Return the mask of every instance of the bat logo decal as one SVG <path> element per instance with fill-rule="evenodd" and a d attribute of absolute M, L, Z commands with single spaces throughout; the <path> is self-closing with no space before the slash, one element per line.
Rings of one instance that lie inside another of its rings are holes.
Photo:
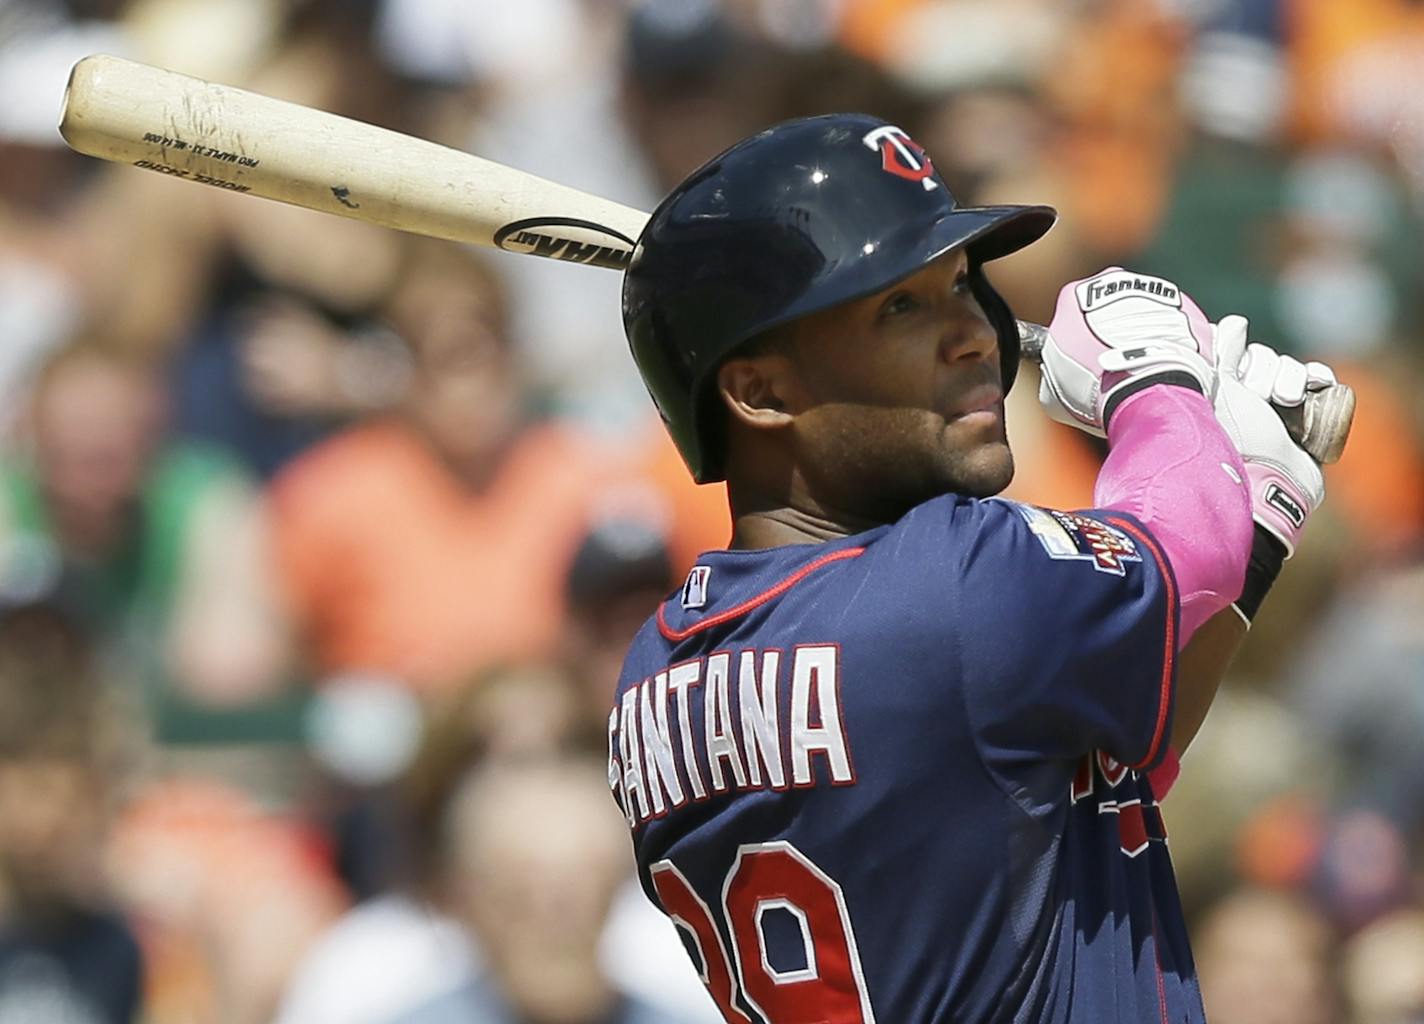
<path fill-rule="evenodd" d="M 360 204 L 349 201 L 350 189 L 345 186 L 332 186 L 330 190 L 335 198 L 344 206 L 351 209 L 360 209 Z"/>
<path fill-rule="evenodd" d="M 612 228 L 590 221 L 575 218 L 540 217 L 520 220 L 504 225 L 492 237 L 496 246 L 507 251 L 620 270 L 627 269 L 636 240 Z"/>

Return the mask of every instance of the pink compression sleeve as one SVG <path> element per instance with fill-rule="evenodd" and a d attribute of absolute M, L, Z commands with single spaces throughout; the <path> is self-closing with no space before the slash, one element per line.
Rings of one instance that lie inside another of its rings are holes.
<path fill-rule="evenodd" d="M 1252 544 L 1252 516 L 1244 466 L 1230 439 L 1218 424 L 1207 398 L 1186 388 L 1165 385 L 1149 387 L 1125 400 L 1112 417 L 1108 432 L 1110 450 L 1095 485 L 1094 506 L 1128 512 L 1144 523 L 1162 548 L 1175 575 L 1182 603 L 1179 650 L 1205 621 L 1239 597 Z"/>

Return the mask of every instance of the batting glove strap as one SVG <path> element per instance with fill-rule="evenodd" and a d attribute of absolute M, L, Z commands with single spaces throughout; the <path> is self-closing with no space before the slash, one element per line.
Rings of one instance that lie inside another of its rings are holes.
<path fill-rule="evenodd" d="M 1254 529 L 1252 549 L 1248 563 L 1241 596 L 1231 605 L 1249 626 L 1278 576 L 1287 556 L 1285 547 L 1276 535 L 1258 523 Z"/>
<path fill-rule="evenodd" d="M 1169 367 L 1132 376 L 1111 387 L 1103 397 L 1101 419 L 1105 429 L 1119 406 L 1128 398 L 1149 387 L 1164 385 L 1184 387 L 1209 396 L 1206 388 L 1198 377 L 1189 370 Z"/>
<path fill-rule="evenodd" d="M 1289 469 L 1266 462 L 1256 461 L 1243 453 L 1251 492 L 1253 519 L 1256 524 L 1276 537 L 1284 547 L 1286 558 L 1292 557 L 1308 517 L 1323 499 L 1323 482 L 1316 488 L 1309 489 L 1294 477 Z"/>

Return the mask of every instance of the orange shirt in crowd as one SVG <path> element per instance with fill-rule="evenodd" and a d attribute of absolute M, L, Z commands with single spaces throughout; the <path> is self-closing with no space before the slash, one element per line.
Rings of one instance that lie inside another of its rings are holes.
<path fill-rule="evenodd" d="M 1290 69 L 1293 77 L 1293 127 L 1298 140 L 1314 143 L 1355 137 L 1380 141 L 1396 130 L 1418 134 L 1408 115 L 1419 110 L 1420 59 L 1424 54 L 1424 9 L 1414 0 L 1290 0 L 1287 6 Z"/>
<path fill-rule="evenodd" d="M 1424 446 L 1419 441 L 1414 411 L 1397 388 L 1388 370 L 1332 358 L 1333 365 L 1340 379 L 1354 388 L 1358 402 L 1349 440 L 1340 462 L 1326 469 L 1327 508 L 1344 519 L 1351 532 L 1352 549 L 1370 558 L 1398 559 L 1424 542 Z"/>
<path fill-rule="evenodd" d="M 598 479 L 607 475 L 607 457 L 561 428 L 542 425 L 517 438 L 489 487 L 479 494 L 468 491 L 412 428 L 393 420 L 358 426 L 322 444 L 292 463 L 273 484 L 273 504 L 280 565 L 317 671 L 370 670 L 394 674 L 420 690 L 452 684 L 485 666 L 550 654 L 560 633 L 567 570 L 583 533 Z"/>
<path fill-rule="evenodd" d="M 1014 459 L 1014 478 L 1002 494 L 1009 499 L 1050 508 L 1077 509 L 1093 507 L 1094 484 L 1102 462 L 1087 438 L 1073 428 L 1049 420 L 1038 408 L 1038 371 L 1030 364 L 1022 367 L 1019 378 L 1006 398 L 1006 429 Z"/>
<path fill-rule="evenodd" d="M 346 909 L 347 901 L 320 836 L 296 819 L 269 812 L 247 794 L 224 783 L 198 778 L 172 778 L 151 782 L 127 797 L 110 838 L 106 859 L 122 908 L 136 922 L 146 962 L 143 1020 L 149 1024 L 191 1024 L 196 1021 L 264 1019 L 306 947 Z"/>
<path fill-rule="evenodd" d="M 631 469 L 635 478 L 650 487 L 671 518 L 668 542 L 675 577 L 680 581 L 704 551 L 726 548 L 730 540 L 732 525 L 725 484 L 721 483 L 699 485 L 694 482 L 674 444 L 660 422 L 650 421 L 648 440 L 634 456 Z"/>

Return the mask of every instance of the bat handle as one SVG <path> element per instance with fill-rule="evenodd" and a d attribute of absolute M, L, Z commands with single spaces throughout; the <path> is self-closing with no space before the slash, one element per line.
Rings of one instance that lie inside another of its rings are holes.
<path fill-rule="evenodd" d="M 1356 398 L 1354 391 L 1347 385 L 1338 383 L 1319 390 L 1308 392 L 1303 403 L 1297 406 L 1273 405 L 1292 439 L 1321 465 L 1334 463 L 1340 458 L 1347 441 L 1355 410 Z M 1027 358 L 1039 361 L 1043 347 L 1049 337 L 1048 329 L 1042 325 L 1017 320 L 1022 354 Z"/>

